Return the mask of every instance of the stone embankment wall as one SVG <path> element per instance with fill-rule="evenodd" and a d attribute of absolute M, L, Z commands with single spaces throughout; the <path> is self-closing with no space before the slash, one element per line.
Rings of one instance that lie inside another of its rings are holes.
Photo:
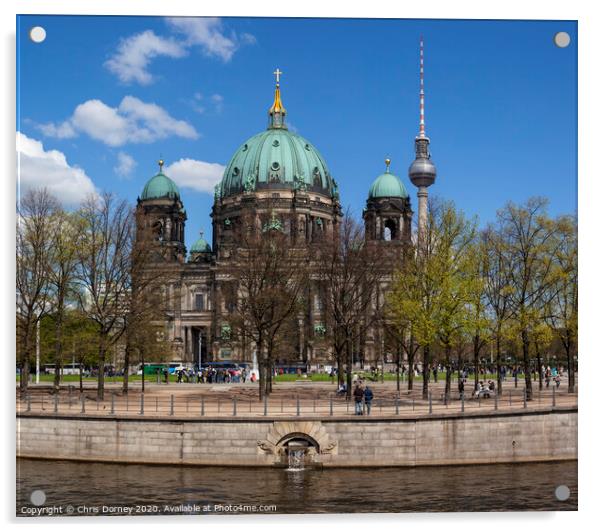
<path fill-rule="evenodd" d="M 50 415 L 20 414 L 17 418 L 17 457 L 141 463 L 246 466 L 277 466 L 286 464 L 288 444 L 306 447 L 306 464 L 322 467 L 393 466 L 500 463 L 555 460 L 573 460 L 577 458 L 577 408 L 557 408 L 548 410 L 490 415 L 451 415 L 408 418 L 264 418 L 198 419 L 115 417 L 84 415 Z"/>

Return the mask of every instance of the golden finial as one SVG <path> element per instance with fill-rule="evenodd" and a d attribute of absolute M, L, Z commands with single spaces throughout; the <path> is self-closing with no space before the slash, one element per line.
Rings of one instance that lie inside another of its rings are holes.
<path fill-rule="evenodd" d="M 283 116 L 286 112 L 281 100 L 279 83 L 280 77 L 283 73 L 278 67 L 274 72 L 276 79 L 276 84 L 274 97 L 274 101 L 269 111 L 271 118 L 271 127 L 284 127 Z"/>
<path fill-rule="evenodd" d="M 391 164 L 391 159 L 387 157 L 385 160 L 386 168 L 386 172 L 389 172 L 390 162 Z"/>
<path fill-rule="evenodd" d="M 159 169 L 160 173 L 162 173 L 164 164 L 164 161 L 161 157 L 158 161 Z"/>

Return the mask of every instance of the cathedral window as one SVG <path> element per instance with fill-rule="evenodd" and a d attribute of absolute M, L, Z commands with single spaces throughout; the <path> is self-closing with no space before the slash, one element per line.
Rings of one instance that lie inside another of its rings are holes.
<path fill-rule="evenodd" d="M 383 237 L 385 241 L 388 241 L 395 240 L 397 235 L 397 230 L 396 225 L 394 220 L 386 220 L 385 224 L 384 225 L 384 233 Z"/>
<path fill-rule="evenodd" d="M 194 310 L 199 311 L 204 311 L 205 309 L 205 298 L 204 294 L 200 294 L 196 293 L 194 297 Z"/>

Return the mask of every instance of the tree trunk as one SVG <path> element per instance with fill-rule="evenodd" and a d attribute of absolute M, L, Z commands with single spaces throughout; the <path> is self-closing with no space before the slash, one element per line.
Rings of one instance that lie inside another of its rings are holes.
<path fill-rule="evenodd" d="M 413 336 L 410 336 L 409 344 L 409 348 L 406 352 L 408 360 L 408 392 L 413 391 L 414 373 L 414 364 L 415 358 L 414 341 Z"/>
<path fill-rule="evenodd" d="M 60 388 L 60 370 L 62 363 L 62 358 L 63 348 L 62 341 L 63 319 L 63 311 L 62 296 L 60 293 L 56 316 L 55 327 L 55 372 L 53 385 L 54 393 L 58 393 Z"/>
<path fill-rule="evenodd" d="M 449 397 L 451 390 L 451 344 L 447 344 L 445 347 L 445 364 L 446 368 L 445 385 L 445 397 Z"/>
<path fill-rule="evenodd" d="M 60 379 L 61 367 L 62 365 L 59 359 L 55 359 L 55 372 L 53 380 L 53 383 L 54 393 L 59 393 L 60 387 Z"/>
<path fill-rule="evenodd" d="M 424 400 L 428 399 L 429 391 L 429 387 L 430 365 L 430 345 L 426 344 L 428 345 L 423 346 L 423 378 L 422 397 Z"/>
<path fill-rule="evenodd" d="M 529 356 L 529 341 L 528 332 L 524 329 L 521 334 L 522 340 L 523 354 L 524 366 L 525 384 L 527 402 L 532 399 L 532 384 L 530 371 Z"/>
<path fill-rule="evenodd" d="M 266 362 L 264 356 L 263 343 L 261 335 L 256 345 L 257 358 L 259 367 L 259 377 L 258 381 L 259 389 L 259 400 L 263 401 L 265 395 L 265 391 L 266 373 L 265 368 Z"/>
<path fill-rule="evenodd" d="M 496 361 L 497 383 L 497 392 L 500 397 L 502 394 L 502 387 L 501 364 L 501 356 L 500 333 L 499 329 L 496 338 Z"/>
<path fill-rule="evenodd" d="M 479 348 L 480 338 L 478 334 L 473 337 L 473 358 L 475 369 L 474 390 L 475 392 L 478 388 L 479 377 L 480 371 Z"/>
<path fill-rule="evenodd" d="M 124 366 L 123 381 L 123 385 L 122 389 L 124 394 L 127 394 L 129 390 L 129 370 L 131 355 L 131 351 L 132 349 L 130 339 L 128 334 L 126 341 L 124 356 Z M 144 372 L 144 366 L 143 368 L 143 374 Z"/>
<path fill-rule="evenodd" d="M 397 347 L 397 356 L 396 377 L 396 388 L 399 393 L 400 391 L 400 375 L 402 360 L 402 347 L 400 342 L 398 340 Z"/>
<path fill-rule="evenodd" d="M 478 390 L 478 386 L 480 375 L 480 362 L 477 355 L 476 359 L 474 359 L 474 353 L 473 351 L 474 373 L 474 391 Z"/>
<path fill-rule="evenodd" d="M 142 366 L 141 385 L 141 393 L 145 393 L 145 352 L 144 348 L 140 348 L 139 350 L 141 366 Z"/>
<path fill-rule="evenodd" d="M 101 401 L 104 400 L 104 372 L 105 368 L 106 346 L 106 333 L 103 331 L 101 331 L 100 336 L 99 349 L 98 372 L 97 395 L 97 399 Z"/>
<path fill-rule="evenodd" d="M 79 375 L 79 384 L 80 394 L 84 393 L 83 392 L 83 364 L 80 360 Z"/>
<path fill-rule="evenodd" d="M 273 390 L 273 386 L 274 367 L 272 361 L 271 354 L 268 354 L 267 365 L 267 369 L 266 374 L 267 372 L 266 389 L 266 395 L 270 395 Z"/>
<path fill-rule="evenodd" d="M 567 335 L 566 351 L 567 357 L 568 386 L 568 393 L 574 393 L 575 387 L 575 381 L 574 362 L 572 354 L 572 334 L 569 332 Z"/>
<path fill-rule="evenodd" d="M 33 328 L 30 321 L 28 325 L 25 333 L 23 351 L 21 356 L 20 387 L 21 394 L 25 394 L 28 389 L 30 368 L 29 365 L 32 349 L 32 344 L 31 340 L 33 332 Z"/>
<path fill-rule="evenodd" d="M 542 372 L 542 368 L 541 355 L 539 347 L 539 342 L 535 340 L 534 344 L 536 353 L 537 367 L 537 378 L 539 386 L 539 387 L 540 392 L 543 388 Z"/>
<path fill-rule="evenodd" d="M 347 386 L 346 395 L 346 399 L 349 400 L 351 399 L 352 389 L 351 390 L 352 384 L 352 351 L 351 344 L 347 339 L 346 346 L 346 380 Z"/>

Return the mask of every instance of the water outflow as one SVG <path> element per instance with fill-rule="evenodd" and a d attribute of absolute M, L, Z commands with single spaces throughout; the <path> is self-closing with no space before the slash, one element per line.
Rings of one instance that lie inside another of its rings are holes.
<path fill-rule="evenodd" d="M 288 471 L 300 471 L 304 470 L 305 454 L 305 449 L 288 449 Z"/>

